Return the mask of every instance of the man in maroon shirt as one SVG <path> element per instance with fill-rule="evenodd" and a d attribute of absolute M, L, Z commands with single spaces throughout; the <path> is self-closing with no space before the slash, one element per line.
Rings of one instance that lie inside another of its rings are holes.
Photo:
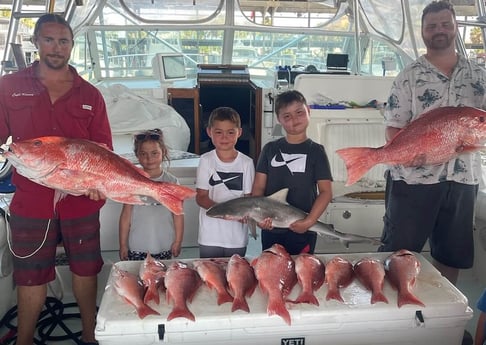
<path fill-rule="evenodd" d="M 12 248 L 14 259 L 14 279 L 17 286 L 18 318 L 17 345 L 32 345 L 37 321 L 45 301 L 48 282 L 55 279 L 55 259 L 56 247 L 62 238 L 73 276 L 73 292 L 79 306 L 82 322 L 82 341 L 86 344 L 96 344 L 94 334 L 96 310 L 97 276 L 103 265 L 100 247 L 99 224 L 99 211 L 104 202 L 104 196 L 93 190 L 85 196 L 68 196 L 54 205 L 54 190 L 32 182 L 14 171 L 13 179 L 16 189 L 10 208 L 10 221 Z M 111 132 L 103 98 L 97 89 L 79 76 L 74 68 L 68 65 L 74 42 L 72 29 L 62 17 L 54 14 L 48 14 L 39 18 L 34 29 L 33 41 L 38 50 L 39 58 L 33 65 L 19 72 L 0 78 L 0 140 L 3 144 L 10 135 L 14 142 L 42 136 L 57 136 L 88 139 L 112 147 Z"/>

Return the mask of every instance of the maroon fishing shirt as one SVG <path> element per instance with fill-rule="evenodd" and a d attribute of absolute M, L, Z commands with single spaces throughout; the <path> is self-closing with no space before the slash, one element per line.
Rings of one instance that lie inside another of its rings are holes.
<path fill-rule="evenodd" d="M 104 100 L 100 92 L 92 85 L 80 77 L 74 68 L 69 66 L 74 78 L 72 89 L 52 104 L 47 90 L 35 75 L 35 71 L 38 67 L 38 62 L 34 62 L 32 66 L 16 73 L 3 76 L 0 80 L 0 139 L 3 144 L 10 134 L 14 142 L 44 136 L 57 136 L 86 139 L 105 144 L 112 149 L 112 138 Z M 87 216 L 99 210 L 103 206 L 104 201 L 93 201 L 84 196 L 68 196 L 60 201 L 55 208 L 53 202 L 54 190 L 37 184 L 18 174 L 14 171 L 12 181 L 17 188 L 10 206 L 10 212 L 25 217 L 46 219 L 51 218 L 71 219 Z"/>

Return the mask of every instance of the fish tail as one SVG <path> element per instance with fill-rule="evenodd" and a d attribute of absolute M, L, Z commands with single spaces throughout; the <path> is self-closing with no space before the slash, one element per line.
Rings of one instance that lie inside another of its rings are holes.
<path fill-rule="evenodd" d="M 233 297 L 225 290 L 218 293 L 217 304 L 220 305 L 226 303 L 234 302 L 233 301 Z"/>
<path fill-rule="evenodd" d="M 158 289 L 156 285 L 149 285 L 146 292 L 144 296 L 143 302 L 146 304 L 148 304 L 148 302 L 153 301 L 158 305 L 160 304 L 160 297 L 158 291 Z"/>
<path fill-rule="evenodd" d="M 248 314 L 250 311 L 249 306 L 245 298 L 241 296 L 242 297 L 236 297 L 233 301 L 233 303 L 231 311 L 233 312 L 237 310 L 242 310 L 247 312 Z"/>
<path fill-rule="evenodd" d="M 388 301 L 385 295 L 380 291 L 372 294 L 371 299 L 371 304 L 374 304 L 378 302 L 383 302 L 388 304 Z"/>
<path fill-rule="evenodd" d="M 376 152 L 376 148 L 360 147 L 351 147 L 337 150 L 336 152 L 344 161 L 346 167 L 347 173 L 348 178 L 347 179 L 346 186 L 350 186 L 356 182 L 369 170 L 378 163 L 374 157 L 373 153 Z"/>
<path fill-rule="evenodd" d="M 291 301 L 294 303 L 303 303 L 312 304 L 318 306 L 319 306 L 319 303 L 317 299 L 313 293 L 311 292 L 303 291 L 297 298 L 295 301 Z"/>
<path fill-rule="evenodd" d="M 174 307 L 167 317 L 167 321 L 169 321 L 175 318 L 183 317 L 188 319 L 192 321 L 195 321 L 195 317 L 193 313 L 186 307 L 188 306 L 183 306 L 179 307 Z"/>
<path fill-rule="evenodd" d="M 183 186 L 167 183 L 161 182 L 156 185 L 156 187 L 154 190 L 155 195 L 153 197 L 159 202 L 163 205 L 167 207 L 171 212 L 177 215 L 183 214 L 183 201 L 188 198 L 195 196 L 195 191 L 190 188 Z"/>
<path fill-rule="evenodd" d="M 141 304 L 141 305 L 137 307 L 137 313 L 140 318 L 141 319 L 142 319 L 149 315 L 160 315 L 160 313 L 156 311 L 147 305 L 145 304 Z"/>
<path fill-rule="evenodd" d="M 281 317 L 288 325 L 291 325 L 291 320 L 290 315 L 287 309 L 286 309 L 284 301 L 282 299 L 278 299 L 272 298 L 274 299 L 269 299 L 267 309 L 267 313 L 269 316 L 272 315 L 277 315 Z"/>
<path fill-rule="evenodd" d="M 421 301 L 413 294 L 409 291 L 405 291 L 403 292 L 399 292 L 398 295 L 397 303 L 398 307 L 400 307 L 406 304 L 410 304 L 419 305 L 425 307 L 424 303 Z"/>
<path fill-rule="evenodd" d="M 326 300 L 328 301 L 332 299 L 337 300 L 341 302 L 345 302 L 344 301 L 340 293 L 339 289 L 329 289 L 326 296 Z"/>

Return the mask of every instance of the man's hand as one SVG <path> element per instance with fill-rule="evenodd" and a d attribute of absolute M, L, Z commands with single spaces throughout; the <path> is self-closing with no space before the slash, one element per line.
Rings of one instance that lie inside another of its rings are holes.
<path fill-rule="evenodd" d="M 92 200 L 97 201 L 102 200 L 106 200 L 106 196 L 101 192 L 97 190 L 93 189 L 89 189 L 85 194 L 85 196 L 89 197 Z"/>

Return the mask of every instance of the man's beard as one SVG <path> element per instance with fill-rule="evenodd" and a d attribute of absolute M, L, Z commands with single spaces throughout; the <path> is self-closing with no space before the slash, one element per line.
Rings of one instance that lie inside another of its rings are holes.
<path fill-rule="evenodd" d="M 68 64 L 68 60 L 63 57 L 56 55 L 55 57 L 47 56 L 44 58 L 44 62 L 48 67 L 52 69 L 59 70 L 63 68 Z"/>
<path fill-rule="evenodd" d="M 449 48 L 450 46 L 454 44 L 454 38 L 449 36 L 445 34 L 438 34 L 434 36 L 429 40 L 424 40 L 424 42 L 425 46 L 429 49 L 437 50 L 441 50 Z"/>

